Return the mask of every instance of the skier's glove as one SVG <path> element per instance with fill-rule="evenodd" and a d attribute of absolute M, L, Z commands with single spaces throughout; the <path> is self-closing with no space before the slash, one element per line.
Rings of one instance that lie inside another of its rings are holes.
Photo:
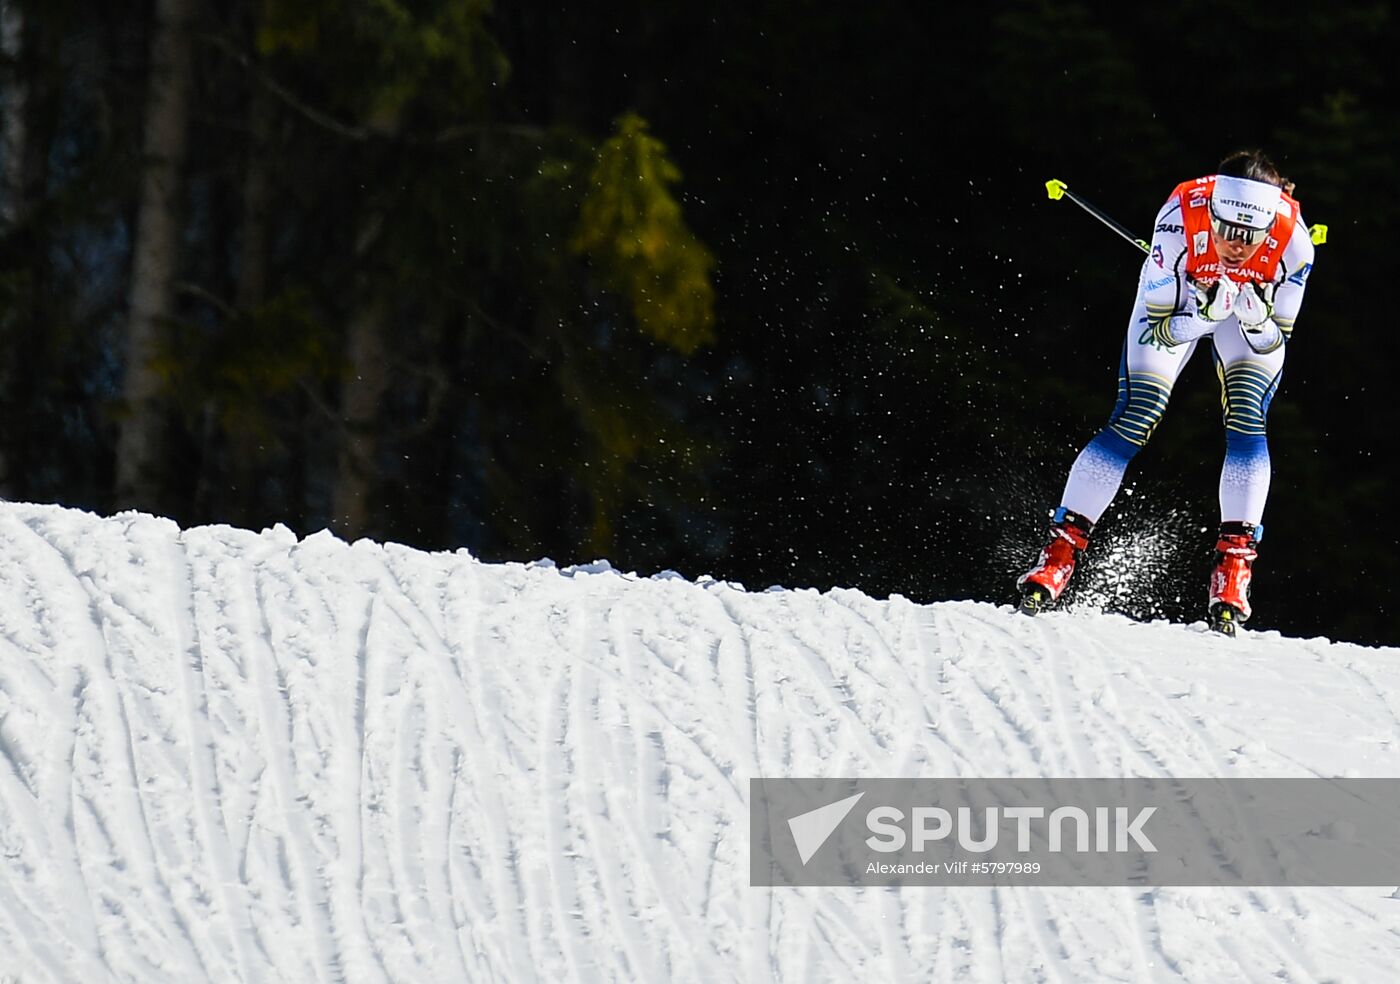
<path fill-rule="evenodd" d="M 1195 286 L 1197 316 L 1205 321 L 1218 322 L 1225 320 L 1234 312 L 1234 307 L 1239 288 L 1230 278 L 1222 276 L 1208 288 L 1199 285 Z"/>
<path fill-rule="evenodd" d="M 1253 283 L 1240 289 L 1235 302 L 1234 311 L 1247 343 L 1257 354 L 1266 354 L 1278 348 L 1283 342 L 1282 332 L 1272 318 L 1273 308 L 1272 301 L 1274 289 L 1272 285 L 1262 287 Z"/>
<path fill-rule="evenodd" d="M 1252 283 L 1240 288 L 1234 303 L 1234 312 L 1241 326 L 1247 331 L 1257 328 L 1272 318 L 1273 308 L 1273 286 L 1262 287 Z"/>

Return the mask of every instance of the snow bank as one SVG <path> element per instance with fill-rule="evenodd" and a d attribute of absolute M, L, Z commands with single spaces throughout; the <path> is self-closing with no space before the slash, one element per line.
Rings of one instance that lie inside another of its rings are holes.
<path fill-rule="evenodd" d="M 729 584 L 538 564 L 484 565 L 467 555 L 219 527 L 189 529 L 136 513 L 106 519 L 53 507 L 0 504 L 0 981 L 42 981 L 893 980 L 1387 979 L 1393 972 L 1400 899 L 1381 889 L 1039 889 L 773 890 L 748 888 L 748 779 L 755 776 L 1149 775 L 1212 776 L 1400 776 L 1400 662 L 1395 651 L 1254 633 L 1232 641 L 1189 627 L 1053 614 L 1034 621 L 988 604 L 878 601 L 852 590 L 747 592 Z"/>

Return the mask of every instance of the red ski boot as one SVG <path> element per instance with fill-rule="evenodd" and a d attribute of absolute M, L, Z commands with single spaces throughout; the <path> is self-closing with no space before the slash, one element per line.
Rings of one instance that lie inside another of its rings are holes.
<path fill-rule="evenodd" d="M 1221 525 L 1219 538 L 1216 545 L 1215 564 L 1209 583 L 1209 624 L 1212 629 L 1226 635 L 1233 636 L 1239 623 L 1246 621 L 1252 613 L 1248 598 L 1252 572 L 1252 564 L 1257 555 L 1256 546 L 1262 534 L 1262 528 L 1245 522 L 1228 522 Z"/>
<path fill-rule="evenodd" d="M 1093 524 L 1085 518 L 1062 507 L 1056 512 L 1052 525 L 1052 539 L 1042 551 L 1036 565 L 1018 579 L 1017 585 L 1021 593 L 1020 610 L 1029 615 L 1035 614 L 1052 604 L 1059 598 L 1074 572 L 1077 559 L 1088 545 L 1088 538 Z"/>

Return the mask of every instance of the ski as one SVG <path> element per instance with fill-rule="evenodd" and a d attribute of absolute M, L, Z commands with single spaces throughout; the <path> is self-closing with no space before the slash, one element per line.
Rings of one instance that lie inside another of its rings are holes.
<path fill-rule="evenodd" d="M 1211 606 L 1208 622 L 1211 630 L 1229 637 L 1236 637 L 1238 625 L 1241 620 L 1239 610 L 1231 605 L 1223 603 L 1217 603 Z"/>
<path fill-rule="evenodd" d="M 1049 607 L 1052 601 L 1048 590 L 1041 586 L 1033 583 L 1027 583 L 1023 589 L 1018 607 L 1020 612 L 1029 616 L 1033 616 Z"/>

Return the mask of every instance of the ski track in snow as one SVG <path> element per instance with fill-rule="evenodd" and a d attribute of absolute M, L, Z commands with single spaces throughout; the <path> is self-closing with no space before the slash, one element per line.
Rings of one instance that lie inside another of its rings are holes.
<path fill-rule="evenodd" d="M 1252 632 L 1227 641 L 1194 626 L 1134 623 L 1122 617 L 1053 613 L 1031 620 L 991 604 L 878 601 L 850 589 L 748 592 L 727 583 L 620 574 L 601 564 L 560 571 L 550 563 L 483 565 L 464 552 L 428 554 L 393 545 L 211 527 L 181 531 L 170 521 L 129 513 L 105 519 L 56 507 L 0 504 L 0 982 L 788 981 L 1389 980 L 1400 943 L 1400 894 L 1384 889 L 761 889 L 748 887 L 748 780 L 768 776 L 1400 776 L 1400 652 Z"/>

